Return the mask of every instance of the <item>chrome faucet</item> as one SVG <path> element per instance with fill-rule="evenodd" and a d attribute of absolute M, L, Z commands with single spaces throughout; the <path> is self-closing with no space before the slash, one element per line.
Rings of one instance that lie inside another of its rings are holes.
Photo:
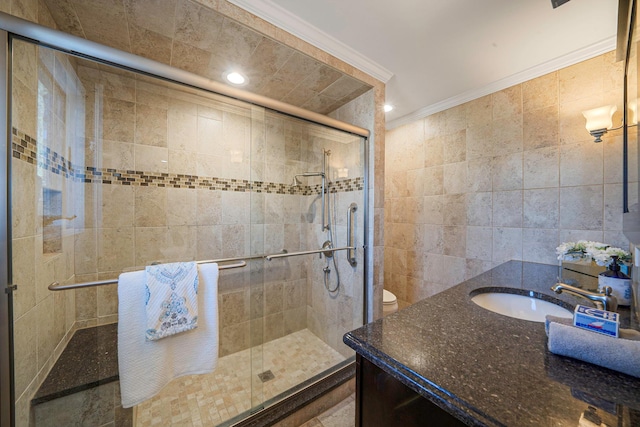
<path fill-rule="evenodd" d="M 616 312 L 618 305 L 616 297 L 612 295 L 612 288 L 608 286 L 604 288 L 604 293 L 595 293 L 578 288 L 559 282 L 550 288 L 556 293 L 559 294 L 563 292 L 567 292 L 583 297 L 592 301 L 595 303 L 597 308 L 609 311 Z"/>

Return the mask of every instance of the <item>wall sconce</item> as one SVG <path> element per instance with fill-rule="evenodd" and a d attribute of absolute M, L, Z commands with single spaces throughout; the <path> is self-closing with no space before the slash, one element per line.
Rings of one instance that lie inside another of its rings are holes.
<path fill-rule="evenodd" d="M 586 128 L 594 138 L 594 142 L 600 142 L 602 141 L 601 137 L 609 131 L 621 129 L 623 125 L 614 128 L 612 118 L 617 109 L 616 105 L 609 105 L 585 111 L 582 112 L 586 120 Z M 628 117 L 628 127 L 637 126 L 637 110 L 638 104 L 636 99 L 628 103 L 628 107 L 630 111 L 630 117 Z"/>
<path fill-rule="evenodd" d="M 613 105 L 606 106 L 584 111 L 582 112 L 586 120 L 586 128 L 593 137 L 595 137 L 594 142 L 600 142 L 602 141 L 601 137 L 610 130 L 620 129 L 620 127 L 614 129 L 612 117 L 617 110 L 617 106 Z"/>

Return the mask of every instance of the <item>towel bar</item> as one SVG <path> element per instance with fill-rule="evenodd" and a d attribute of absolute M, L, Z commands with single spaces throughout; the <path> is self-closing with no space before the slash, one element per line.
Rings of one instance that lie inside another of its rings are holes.
<path fill-rule="evenodd" d="M 51 291 L 56 291 L 82 288 L 114 284 L 118 283 L 118 279 L 112 279 L 110 280 L 96 281 L 90 282 L 86 282 L 70 284 L 61 284 L 58 282 L 53 282 L 47 287 Z M 219 265 L 219 270 L 238 268 L 243 267 L 247 265 L 246 261 L 242 260 L 232 264 Z M 209 260 L 205 261 L 201 261 L 195 262 L 198 264 L 203 264 L 217 262 L 225 262 L 225 260 Z"/>
<path fill-rule="evenodd" d="M 263 259 L 268 257 L 268 255 L 253 255 L 255 256 L 225 258 L 221 259 L 196 261 L 196 264 L 218 263 L 235 262 L 232 264 L 227 264 L 219 265 L 219 269 L 221 270 L 245 267 L 247 265 L 246 260 Z M 88 282 L 69 284 L 61 284 L 58 282 L 52 282 L 48 287 L 49 290 L 54 291 L 82 288 L 105 285 L 116 284 L 119 282 L 115 279 L 108 280 Z M 280 254 L 286 254 L 287 250 L 284 248 Z"/>

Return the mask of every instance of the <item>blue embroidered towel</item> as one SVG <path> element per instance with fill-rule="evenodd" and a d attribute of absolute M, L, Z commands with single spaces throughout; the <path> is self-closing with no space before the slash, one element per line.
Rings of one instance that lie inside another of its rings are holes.
<path fill-rule="evenodd" d="M 146 340 L 152 341 L 197 328 L 198 312 L 198 270 L 195 262 L 179 262 L 175 263 L 155 265 L 146 267 L 146 298 L 145 302 L 147 319 Z"/>

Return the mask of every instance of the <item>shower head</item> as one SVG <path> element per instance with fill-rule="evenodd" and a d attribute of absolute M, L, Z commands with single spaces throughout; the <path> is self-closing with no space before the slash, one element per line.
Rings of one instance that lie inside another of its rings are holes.
<path fill-rule="evenodd" d="M 293 181 L 291 185 L 291 187 L 296 187 L 301 185 L 301 181 L 298 179 L 298 175 L 296 175 L 295 177 L 294 175 Z"/>

